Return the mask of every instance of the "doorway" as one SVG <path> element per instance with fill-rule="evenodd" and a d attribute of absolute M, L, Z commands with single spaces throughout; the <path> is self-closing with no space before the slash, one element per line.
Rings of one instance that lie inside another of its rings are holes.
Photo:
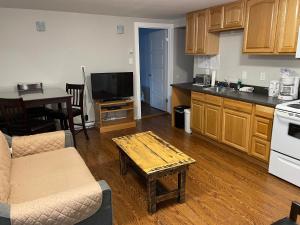
<path fill-rule="evenodd" d="M 167 88 L 168 62 L 168 29 L 140 28 L 139 29 L 139 41 L 140 63 L 140 70 L 141 104 L 141 114 L 142 118 L 164 114 L 167 110 Z"/>
<path fill-rule="evenodd" d="M 172 89 L 171 85 L 173 81 L 173 53 L 174 45 L 173 47 L 174 41 L 173 43 L 174 35 L 174 24 L 154 23 L 150 23 L 134 22 L 134 35 L 135 51 L 134 49 L 135 57 L 135 67 L 134 86 L 135 108 L 135 119 L 142 119 L 142 103 L 141 99 L 144 98 L 143 93 L 141 89 L 141 81 L 140 58 L 140 29 L 142 28 L 158 30 L 164 30 L 167 35 L 165 40 L 165 44 L 164 48 L 167 52 L 167 57 L 164 62 L 167 68 L 165 78 L 165 82 L 159 83 L 163 85 L 163 89 L 164 96 L 160 96 L 161 100 L 164 97 L 165 101 L 163 107 L 163 112 L 167 112 L 171 113 L 171 97 Z M 153 70 L 152 73 L 149 73 L 152 80 L 150 83 L 155 83 L 155 81 L 159 76 L 153 76 L 155 70 Z M 149 84 L 149 92 L 151 92 L 150 88 L 154 90 L 155 88 L 159 88 L 160 86 L 153 85 L 151 88 Z M 155 106 L 158 108 L 151 107 L 150 109 L 161 110 L 160 107 Z M 156 63 L 157 58 L 152 57 L 153 59 L 152 64 Z M 159 101 L 158 102 L 152 104 L 159 105 Z M 155 91 L 153 91 L 154 95 L 158 96 L 157 95 Z M 155 101 L 155 97 L 151 98 Z M 152 93 L 149 93 L 150 98 Z M 151 103 L 151 99 L 148 101 Z M 166 104 L 166 109 L 164 108 Z"/>

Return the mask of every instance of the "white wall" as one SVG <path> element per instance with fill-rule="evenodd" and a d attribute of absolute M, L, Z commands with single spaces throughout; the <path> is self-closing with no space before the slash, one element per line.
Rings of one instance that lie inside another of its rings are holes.
<path fill-rule="evenodd" d="M 242 71 L 247 71 L 247 79 L 242 82 L 248 84 L 262 86 L 268 86 L 270 80 L 278 80 L 279 78 L 280 68 L 285 67 L 291 68 L 300 74 L 300 61 L 293 56 L 253 56 L 246 54 L 242 54 L 243 34 L 242 30 L 237 31 L 228 31 L 220 33 L 220 55 L 217 57 L 213 57 L 209 59 L 213 61 L 209 63 L 214 65 L 211 67 L 216 67 L 218 70 L 217 80 L 222 80 L 226 79 L 234 82 L 242 78 Z M 194 72 L 196 74 L 202 70 L 197 65 L 202 61 L 200 57 L 195 57 Z M 266 72 L 266 80 L 261 82 L 260 78 L 260 72 Z"/>
<path fill-rule="evenodd" d="M 185 53 L 185 28 L 175 28 L 174 31 L 174 64 L 173 75 L 174 73 L 173 79 L 173 83 L 191 82 L 193 79 L 193 69 L 194 61 L 193 56 L 187 55 Z"/>
<path fill-rule="evenodd" d="M 170 21 L 123 17 L 60 12 L 33 10 L 11 9 L 0 8 L 0 66 L 1 70 L 0 74 L 0 88 L 11 88 L 19 82 L 42 82 L 46 85 L 64 87 L 66 82 L 75 83 L 81 83 L 82 81 L 80 65 L 85 65 L 87 75 L 93 72 L 134 71 L 134 65 L 129 65 L 129 58 L 135 56 L 130 52 L 134 47 L 134 22 L 152 22 L 171 23 Z M 46 32 L 37 32 L 35 29 L 35 22 L 39 20 L 46 22 Z M 120 35 L 116 33 L 116 28 L 117 24 L 121 24 L 125 26 L 125 34 Z M 89 103 L 88 108 L 90 120 L 94 120 L 93 109 Z"/>

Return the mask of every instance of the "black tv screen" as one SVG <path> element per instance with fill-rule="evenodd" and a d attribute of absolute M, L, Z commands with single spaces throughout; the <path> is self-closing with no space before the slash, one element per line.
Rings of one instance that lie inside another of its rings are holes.
<path fill-rule="evenodd" d="M 121 72 L 117 73 L 92 73 L 91 75 L 92 93 L 93 99 L 103 101 L 115 100 L 120 99 L 131 97 L 133 96 L 133 73 L 131 72 Z"/>

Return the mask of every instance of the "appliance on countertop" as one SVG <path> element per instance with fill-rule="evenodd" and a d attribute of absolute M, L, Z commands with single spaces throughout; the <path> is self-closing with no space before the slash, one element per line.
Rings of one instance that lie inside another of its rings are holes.
<path fill-rule="evenodd" d="M 281 74 L 280 83 L 280 89 L 278 98 L 282 100 L 289 100 L 298 99 L 299 80 L 299 77 L 292 73 L 294 72 L 288 69 L 284 68 L 282 68 L 280 74 Z"/>
<path fill-rule="evenodd" d="M 274 117 L 272 136 L 271 145 L 271 151 L 269 169 L 269 173 L 281 178 L 299 187 L 300 187 L 300 100 L 295 100 L 277 105 L 275 110 Z"/>
<path fill-rule="evenodd" d="M 268 95 L 271 97 L 278 97 L 279 93 L 280 83 L 278 80 L 273 80 L 271 81 L 270 82 L 268 91 Z"/>
<path fill-rule="evenodd" d="M 193 85 L 203 87 L 207 87 L 211 86 L 212 76 L 211 74 L 197 74 L 195 78 L 195 81 Z"/>

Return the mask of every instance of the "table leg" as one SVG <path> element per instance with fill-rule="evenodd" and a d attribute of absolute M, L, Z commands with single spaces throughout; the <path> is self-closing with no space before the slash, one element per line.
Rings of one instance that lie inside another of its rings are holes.
<path fill-rule="evenodd" d="M 67 110 L 68 114 L 68 118 L 69 126 L 71 132 L 73 136 L 74 146 L 76 147 L 75 131 L 74 127 L 74 123 L 72 113 L 72 109 L 71 98 L 67 98 L 69 99 L 66 101 Z"/>
<path fill-rule="evenodd" d="M 178 198 L 178 202 L 181 203 L 185 202 L 185 191 L 186 175 L 186 170 L 179 172 L 178 175 L 178 193 L 179 191 Z"/>
<path fill-rule="evenodd" d="M 148 178 L 147 180 L 147 184 L 148 200 L 148 210 L 151 214 L 152 213 L 156 212 L 156 185 L 157 181 L 156 179 Z"/>
<path fill-rule="evenodd" d="M 119 150 L 119 154 L 120 166 L 120 174 L 122 175 L 126 175 L 128 169 L 127 160 L 127 156 L 124 154 L 122 150 Z"/>

